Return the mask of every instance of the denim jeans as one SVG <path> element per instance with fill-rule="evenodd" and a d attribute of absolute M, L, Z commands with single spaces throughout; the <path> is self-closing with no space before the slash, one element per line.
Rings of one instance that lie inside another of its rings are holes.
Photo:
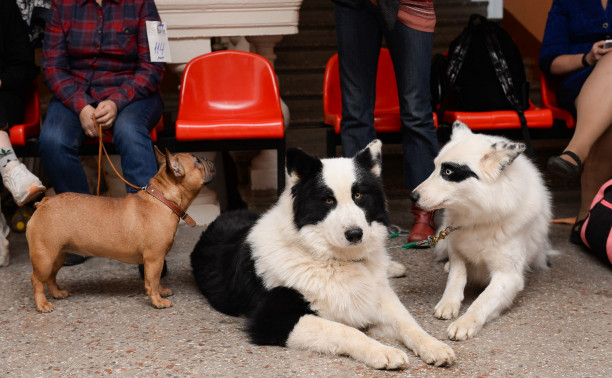
<path fill-rule="evenodd" d="M 56 99 L 52 99 L 48 108 L 39 139 L 39 150 L 44 169 L 50 180 L 56 193 L 69 192 L 90 193 L 83 167 L 79 158 L 79 148 L 87 136 L 83 132 L 78 115 L 64 105 Z M 112 141 L 121 157 L 121 165 L 124 178 L 129 182 L 140 187 L 145 186 L 148 182 L 157 172 L 157 165 L 154 153 L 152 141 L 148 133 L 157 123 L 162 115 L 163 105 L 160 95 L 156 93 L 150 97 L 132 102 L 118 113 L 114 124 L 111 129 L 113 136 Z M 138 190 L 126 185 L 128 192 L 134 192 Z"/>
<path fill-rule="evenodd" d="M 399 99 L 403 151 L 404 183 L 407 188 L 412 190 L 428 177 L 434 169 L 433 160 L 439 151 L 439 147 L 432 114 L 430 87 L 430 70 L 433 40 L 433 34 L 412 29 L 397 21 L 392 32 L 386 29 L 380 13 L 370 1 L 366 1 L 362 9 L 357 10 L 335 4 L 334 8 L 337 38 L 342 99 L 342 110 L 341 135 L 343 154 L 350 157 L 363 148 L 377 136 L 373 125 L 376 90 L 376 74 L 382 39 L 384 35 L 393 62 L 397 83 Z"/>

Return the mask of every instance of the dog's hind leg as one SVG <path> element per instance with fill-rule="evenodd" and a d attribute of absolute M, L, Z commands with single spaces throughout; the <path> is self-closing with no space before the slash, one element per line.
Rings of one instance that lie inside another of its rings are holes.
<path fill-rule="evenodd" d="M 524 278 L 522 274 L 518 272 L 493 272 L 490 283 L 472 304 L 465 313 L 448 327 L 448 337 L 453 340 L 466 340 L 474 336 L 482 327 L 487 322 L 495 318 L 504 310 L 510 306 L 516 296 L 524 287 Z"/>
<path fill-rule="evenodd" d="M 54 279 L 57 271 L 54 272 L 54 267 L 58 259 L 51 261 L 53 253 L 48 253 L 42 248 L 37 248 L 33 241 L 30 245 L 30 257 L 33 269 L 33 272 L 31 276 L 31 282 L 33 287 L 35 304 L 38 311 L 43 312 L 49 312 L 53 311 L 53 306 L 46 298 L 44 291 L 44 285 L 49 282 L 53 274 Z M 53 284 L 57 287 L 54 280 Z M 63 258 L 60 259 L 63 264 Z"/>
<path fill-rule="evenodd" d="M 68 290 L 63 290 L 59 288 L 56 281 L 56 277 L 58 272 L 62 267 L 66 257 L 66 253 L 60 253 L 56 259 L 53 264 L 52 270 L 48 280 L 47 281 L 47 285 L 49 292 L 53 298 L 58 299 L 62 299 L 67 297 L 70 295 Z"/>
<path fill-rule="evenodd" d="M 374 369 L 402 369 L 408 367 L 408 357 L 403 351 L 380 343 L 355 328 L 313 315 L 306 315 L 301 317 L 291 332 L 287 341 L 287 346 L 300 349 L 335 355 L 347 355 L 366 364 Z"/>

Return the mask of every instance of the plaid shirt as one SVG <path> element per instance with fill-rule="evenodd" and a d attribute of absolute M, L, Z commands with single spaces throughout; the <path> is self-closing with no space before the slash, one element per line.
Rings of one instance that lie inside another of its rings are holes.
<path fill-rule="evenodd" d="M 154 0 L 103 0 L 102 7 L 98 6 L 94 0 L 53 0 L 44 35 L 43 52 L 41 63 L 46 81 L 56 98 L 78 115 L 85 106 L 105 100 L 113 100 L 119 112 L 132 101 L 148 97 L 156 91 L 163 74 L 163 65 L 159 63 L 151 63 L 145 21 L 160 21 Z"/>

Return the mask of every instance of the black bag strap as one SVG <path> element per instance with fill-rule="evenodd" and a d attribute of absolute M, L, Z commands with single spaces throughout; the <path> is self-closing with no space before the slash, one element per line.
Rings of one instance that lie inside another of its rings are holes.
<path fill-rule="evenodd" d="M 524 141 L 527 147 L 527 154 L 532 158 L 535 156 L 526 119 L 523 111 L 527 108 L 528 104 L 523 104 L 516 95 L 516 86 L 513 82 L 512 77 L 507 62 L 493 28 L 485 18 L 484 22 L 486 26 L 485 41 L 486 46 L 497 77 L 504 93 L 510 104 L 514 107 L 518 114 L 521 125 L 521 129 Z"/>

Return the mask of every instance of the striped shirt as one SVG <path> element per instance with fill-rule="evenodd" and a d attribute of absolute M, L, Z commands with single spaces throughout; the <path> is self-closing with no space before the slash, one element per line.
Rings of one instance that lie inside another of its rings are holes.
<path fill-rule="evenodd" d="M 433 0 L 400 0 L 400 8 L 398 14 L 398 20 L 404 24 L 416 30 L 433 33 L 434 31 L 436 20 L 436 16 L 434 11 Z"/>
<path fill-rule="evenodd" d="M 94 0 L 53 0 L 44 35 L 43 52 L 41 63 L 46 81 L 56 98 L 78 115 L 85 106 L 105 100 L 113 100 L 119 112 L 128 104 L 136 100 L 148 97 L 156 91 L 163 74 L 163 65 L 159 63 L 151 63 L 145 21 L 160 21 L 154 0 L 103 0 L 101 8 Z"/>

